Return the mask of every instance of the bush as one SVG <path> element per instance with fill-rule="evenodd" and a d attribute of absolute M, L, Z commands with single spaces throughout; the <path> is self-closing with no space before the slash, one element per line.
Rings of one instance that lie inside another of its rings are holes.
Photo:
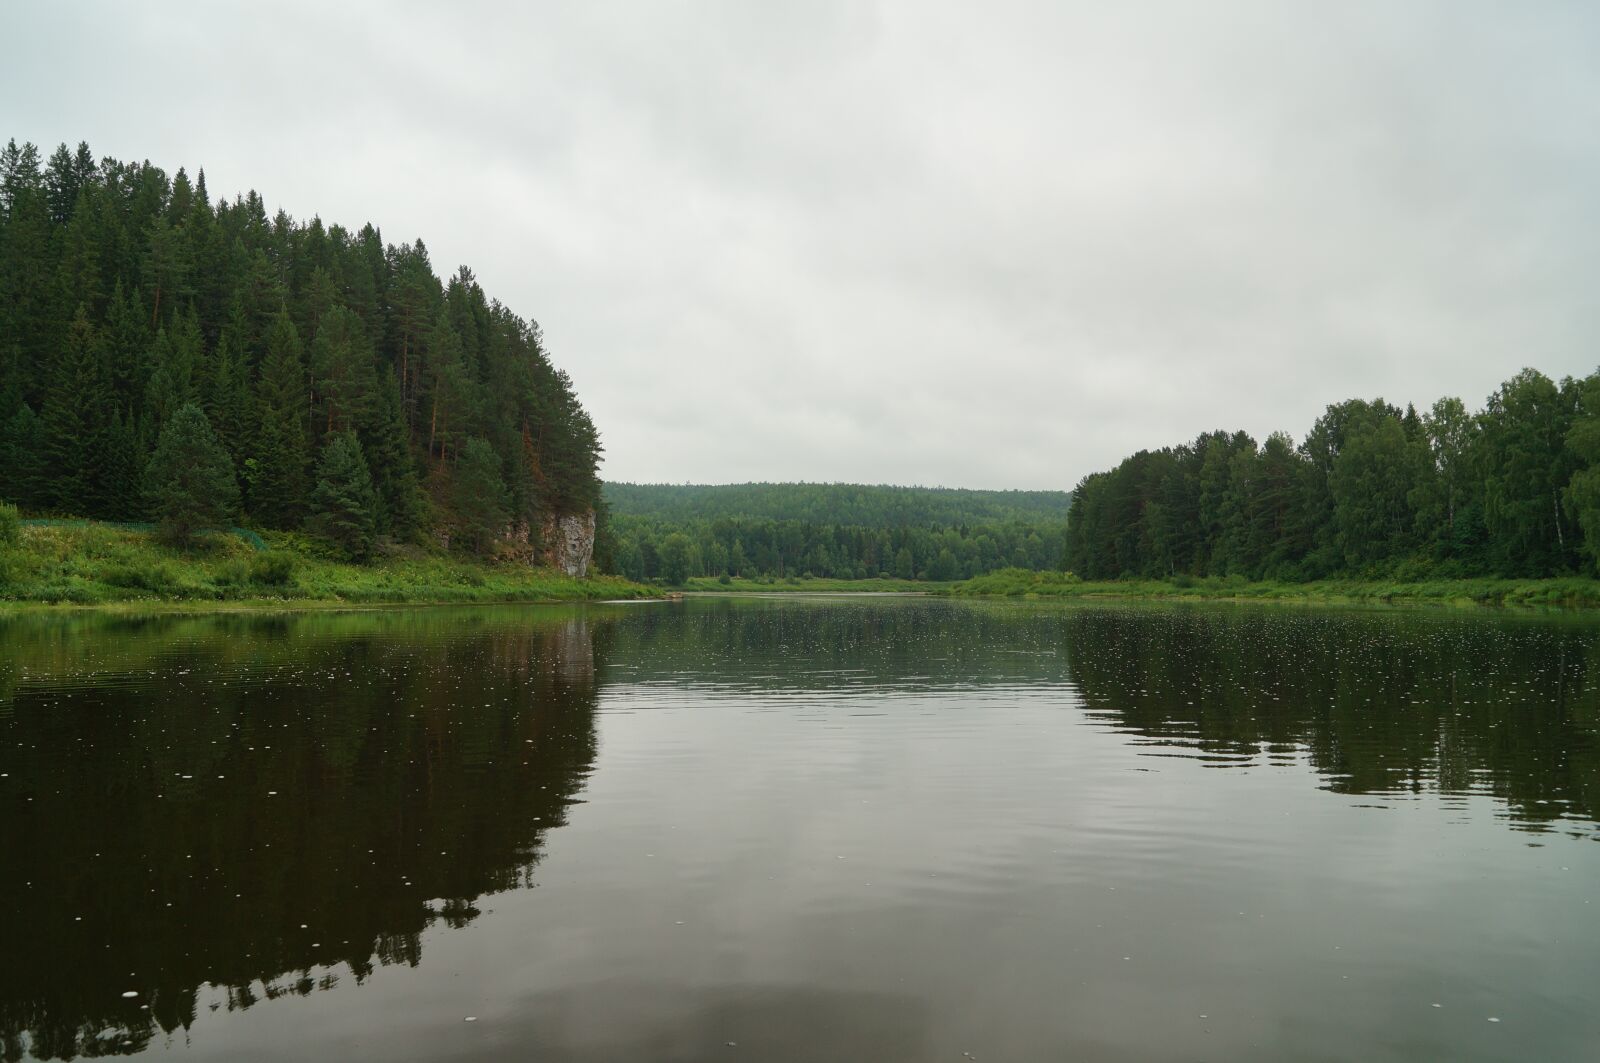
<path fill-rule="evenodd" d="M 241 587 L 250 580 L 250 569 L 244 562 L 238 559 L 230 559 L 218 567 L 212 581 L 220 587 Z"/>
<path fill-rule="evenodd" d="M 1413 557 L 1398 561 L 1393 565 L 1392 578 L 1398 582 L 1409 583 L 1424 582 L 1434 577 L 1433 564 L 1429 559 Z"/>
<path fill-rule="evenodd" d="M 147 591 L 158 594 L 169 594 L 184 589 L 184 584 L 181 575 L 173 566 L 164 562 L 134 562 L 130 563 L 116 563 L 105 566 L 99 573 L 99 581 L 112 586 L 126 589 Z"/>
<path fill-rule="evenodd" d="M 12 546 L 16 544 L 20 535 L 20 516 L 18 508 L 14 505 L 9 503 L 0 503 L 0 546 Z"/>
<path fill-rule="evenodd" d="M 269 550 L 253 555 L 249 567 L 249 577 L 251 581 L 262 586 L 281 587 L 290 585 L 293 580 L 298 561 L 294 554 L 281 550 Z"/>
<path fill-rule="evenodd" d="M 722 573 L 718 578 L 719 584 L 726 586 L 731 585 L 732 579 L 727 573 Z"/>

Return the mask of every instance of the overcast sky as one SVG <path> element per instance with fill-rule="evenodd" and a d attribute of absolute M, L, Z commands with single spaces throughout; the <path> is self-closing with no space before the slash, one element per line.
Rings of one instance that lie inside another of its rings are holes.
<path fill-rule="evenodd" d="M 370 219 L 391 243 L 424 238 L 439 272 L 470 264 L 490 294 L 538 323 L 604 435 L 607 478 L 646 481 L 832 480 L 1059 489 L 1139 448 L 1177 442 L 1213 427 L 1303 433 L 1325 404 L 1358 394 L 1420 405 L 1456 393 L 1473 406 L 1524 364 L 1556 376 L 1593 371 L 1600 346 L 1600 7 L 1585 3 L 1106 3 L 769 2 L 369 5 L 326 0 L 311 4 L 8 4 L 0 138 L 89 144 L 97 154 L 205 170 L 212 195 L 258 188 L 271 209 L 356 227 Z"/>

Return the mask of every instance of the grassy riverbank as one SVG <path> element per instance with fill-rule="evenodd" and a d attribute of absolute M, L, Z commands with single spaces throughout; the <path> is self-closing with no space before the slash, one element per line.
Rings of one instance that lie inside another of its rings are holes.
<path fill-rule="evenodd" d="M 1600 607 L 1600 580 L 1578 577 L 1543 579 L 1473 579 L 1400 582 L 1377 580 L 1329 580 L 1304 583 L 1260 582 L 1216 578 L 1198 579 L 1182 577 L 1172 580 L 1085 581 L 1057 572 L 1032 572 L 1012 569 L 979 577 L 957 584 L 944 593 L 960 596 L 989 596 L 1059 598 L 1141 598 L 1183 600 L 1264 600 L 1342 603 L 1389 602 L 1539 606 Z"/>
<path fill-rule="evenodd" d="M 74 525 L 21 527 L 16 543 L 0 547 L 0 609 L 30 603 L 93 605 L 185 603 L 205 607 L 300 604 L 465 603 L 568 601 L 650 597 L 660 593 L 623 579 L 604 576 L 579 579 L 514 563 L 494 564 L 416 552 L 357 565 L 336 561 L 320 553 L 316 543 L 296 535 L 265 533 L 265 551 L 235 534 L 208 533 L 187 551 L 165 546 L 143 531 L 88 523 Z"/>
<path fill-rule="evenodd" d="M 908 592 L 939 593 L 949 590 L 955 584 L 889 578 L 853 579 L 807 577 L 749 579 L 745 578 L 695 577 L 686 581 L 682 589 L 691 591 L 731 593 L 844 592 Z"/>

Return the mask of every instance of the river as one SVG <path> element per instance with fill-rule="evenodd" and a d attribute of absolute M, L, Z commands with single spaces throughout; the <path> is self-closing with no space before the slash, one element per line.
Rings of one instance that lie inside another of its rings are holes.
<path fill-rule="evenodd" d="M 569 607 L 512 607 L 139 618 L 91 614 L 22 615 L 0 621 L 0 1050 L 5 1059 L 125 1054 L 227 1060 L 1561 1060 L 1600 1059 L 1600 620 L 1579 615 L 1276 606 L 1045 604 L 797 597 Z"/>

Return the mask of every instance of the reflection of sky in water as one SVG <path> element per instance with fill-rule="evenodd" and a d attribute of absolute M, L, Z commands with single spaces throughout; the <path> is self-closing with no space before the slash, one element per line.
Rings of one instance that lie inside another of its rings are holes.
<path fill-rule="evenodd" d="M 583 624 L 446 610 L 412 629 L 286 634 L 275 655 L 238 632 L 206 677 L 246 689 L 235 723 L 271 724 L 312 760 L 348 745 L 328 792 L 361 812 L 321 831 L 331 853 L 415 838 L 378 813 L 392 808 L 478 836 L 441 861 L 413 865 L 396 849 L 375 870 L 413 875 L 419 897 L 397 886 L 374 921 L 331 863 L 300 883 L 307 899 L 332 892 L 331 931 L 424 914 L 358 987 L 346 963 L 290 940 L 254 994 L 304 985 L 309 994 L 230 1011 L 227 990 L 201 985 L 193 1027 L 149 1040 L 207 1058 L 876 1058 L 1488 1059 L 1582 1058 L 1598 1038 L 1587 996 L 1600 971 L 1591 884 L 1597 876 L 1591 663 L 1600 626 L 1533 617 L 1254 609 L 1097 609 L 889 602 L 816 605 L 797 601 L 591 611 Z M 176 675 L 166 646 L 120 708 L 95 700 L 108 686 L 53 682 L 31 669 L 1 726 L 59 757 L 85 735 L 39 721 L 94 710 L 150 719 L 152 697 L 202 681 Z M 93 955 L 83 945 L 32 970 L 103 994 L 126 979 L 71 975 Z M 63 917 L 67 898 L 6 894 L 45 920 Z M 330 724 L 354 715 L 383 740 L 368 749 Z M 390 679 L 351 705 L 353 667 Z M 387 749 L 433 765 L 412 775 L 374 755 Z M 471 907 L 429 917 L 453 887 Z M 30 813 L 0 789 L 8 822 Z"/>

